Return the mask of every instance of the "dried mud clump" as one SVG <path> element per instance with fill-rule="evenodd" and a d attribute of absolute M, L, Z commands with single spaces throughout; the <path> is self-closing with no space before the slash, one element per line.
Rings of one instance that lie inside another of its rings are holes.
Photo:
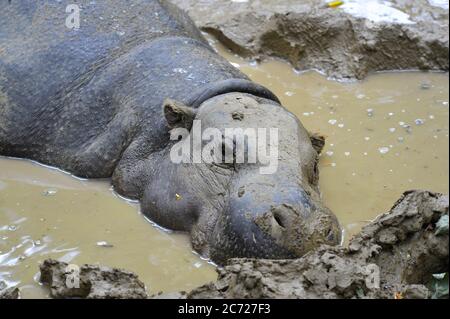
<path fill-rule="evenodd" d="M 93 265 L 83 265 L 79 268 L 69 264 L 51 259 L 46 259 L 40 266 L 40 281 L 50 288 L 50 296 L 54 298 L 76 298 L 99 299 L 143 299 L 148 297 L 145 286 L 134 273 L 119 269 Z"/>
<path fill-rule="evenodd" d="M 219 276 L 218 281 L 198 288 L 188 294 L 187 298 L 407 298 L 429 298 L 433 295 L 429 288 L 434 274 L 448 272 L 449 239 L 448 232 L 448 196 L 424 191 L 411 191 L 405 193 L 388 213 L 380 216 L 375 221 L 363 228 L 360 234 L 354 237 L 347 248 L 323 246 L 299 259 L 289 260 L 232 259 L 224 268 L 218 270 Z M 446 228 L 441 225 L 441 220 L 447 220 Z"/>

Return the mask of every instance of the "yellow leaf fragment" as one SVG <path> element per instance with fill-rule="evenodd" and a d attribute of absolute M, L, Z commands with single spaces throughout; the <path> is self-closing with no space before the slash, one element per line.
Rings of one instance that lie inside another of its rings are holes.
<path fill-rule="evenodd" d="M 327 2 L 328 7 L 334 8 L 340 6 L 344 4 L 344 1 L 333 1 L 328 3 Z"/>

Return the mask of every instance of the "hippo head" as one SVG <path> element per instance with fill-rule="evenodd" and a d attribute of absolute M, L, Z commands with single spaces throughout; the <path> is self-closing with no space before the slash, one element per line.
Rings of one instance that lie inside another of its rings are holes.
<path fill-rule="evenodd" d="M 245 93 L 227 93 L 208 99 L 195 109 L 171 100 L 164 102 L 164 115 L 171 130 L 172 142 L 164 152 L 153 182 L 148 186 L 142 203 L 144 212 L 155 222 L 170 229 L 191 231 L 193 248 L 219 264 L 232 257 L 282 258 L 298 257 L 321 244 L 339 244 L 341 236 L 340 227 L 334 214 L 321 203 L 318 190 L 318 151 L 314 148 L 308 133 L 296 117 L 276 102 Z"/>

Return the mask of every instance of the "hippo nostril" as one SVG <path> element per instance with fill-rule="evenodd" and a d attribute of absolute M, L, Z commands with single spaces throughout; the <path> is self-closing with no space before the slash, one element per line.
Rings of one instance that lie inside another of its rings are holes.
<path fill-rule="evenodd" d="M 274 211 L 273 216 L 276 222 L 280 227 L 285 228 L 286 228 L 285 222 L 283 217 L 279 212 L 275 212 Z"/>

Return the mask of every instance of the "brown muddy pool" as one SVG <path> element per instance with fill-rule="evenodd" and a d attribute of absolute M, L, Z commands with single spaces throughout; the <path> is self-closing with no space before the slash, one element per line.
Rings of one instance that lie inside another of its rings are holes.
<path fill-rule="evenodd" d="M 343 227 L 346 240 L 379 214 L 388 210 L 403 191 L 411 189 L 425 189 L 448 193 L 449 157 L 449 74 L 410 72 L 376 74 L 361 82 L 341 83 L 329 80 L 315 72 L 299 73 L 283 62 L 270 61 L 259 64 L 247 61 L 229 53 L 217 44 L 213 43 L 220 53 L 254 80 L 272 89 L 290 111 L 297 115 L 308 130 L 327 136 L 326 147 L 321 157 L 320 185 L 325 203 L 336 213 Z M 135 272 L 145 282 L 150 293 L 188 290 L 217 278 L 213 266 L 193 253 L 186 235 L 165 231 L 152 224 L 141 215 L 137 204 L 121 198 L 114 194 L 108 181 L 89 181 L 77 179 L 65 173 L 27 161 L 0 158 L 0 281 L 20 285 L 22 298 L 45 297 L 49 293 L 37 283 L 38 262 L 50 257 L 76 264 L 95 263 L 128 269 Z"/>
<path fill-rule="evenodd" d="M 320 167 L 320 185 L 324 201 L 338 217 L 344 229 L 345 241 L 378 215 L 389 210 L 405 190 L 422 189 L 445 193 L 449 191 L 449 73 L 411 72 L 394 72 L 373 74 L 363 81 L 344 83 L 330 80 L 315 71 L 299 73 L 286 63 L 275 60 L 259 63 L 245 60 L 231 53 L 209 36 L 208 38 L 219 53 L 255 81 L 269 88 L 279 97 L 286 108 L 296 115 L 310 132 L 320 133 L 326 137 L 326 146 L 321 156 Z"/>
<path fill-rule="evenodd" d="M 77 179 L 66 173 L 27 161 L 0 158 L 0 280 L 12 284 L 20 284 L 22 298 L 38 298 L 48 296 L 48 291 L 37 284 L 38 274 L 38 263 L 47 258 L 55 258 L 66 262 L 80 265 L 84 263 L 99 264 L 127 269 L 135 272 L 146 285 L 149 293 L 169 292 L 192 289 L 216 278 L 214 267 L 193 253 L 187 235 L 168 232 L 153 225 L 140 214 L 138 204 L 123 199 L 114 194 L 108 181 L 90 181 Z"/>

